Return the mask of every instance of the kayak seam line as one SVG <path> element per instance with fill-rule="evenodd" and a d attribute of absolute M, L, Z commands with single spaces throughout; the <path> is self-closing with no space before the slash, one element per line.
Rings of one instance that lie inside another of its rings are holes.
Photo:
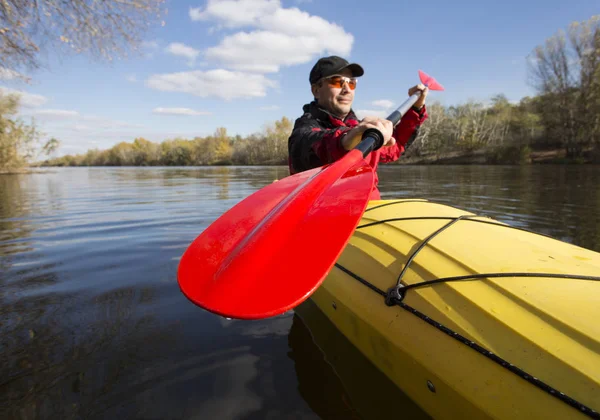
<path fill-rule="evenodd" d="M 403 289 L 405 291 L 411 289 L 428 286 L 440 283 L 455 281 L 469 280 L 485 278 L 519 277 L 551 278 L 560 278 L 576 280 L 583 280 L 600 281 L 600 277 L 596 276 L 579 275 L 573 274 L 549 273 L 525 272 L 510 272 L 504 273 L 501 272 L 497 273 L 484 273 L 460 276 L 448 277 L 425 281 L 404 286 Z"/>
<path fill-rule="evenodd" d="M 600 413 L 561 392 L 535 377 L 474 342 L 434 320 L 412 307 L 401 301 L 394 300 L 396 304 L 449 336 L 464 344 L 496 363 L 554 397 L 574 408 L 588 417 L 595 419 L 600 419 Z M 335 266 L 374 291 L 385 297 L 387 294 L 378 288 L 356 274 L 335 262 Z"/>
<path fill-rule="evenodd" d="M 378 288 L 374 285 L 363 279 L 344 267 L 338 263 L 336 261 L 335 265 L 336 267 L 357 280 L 367 287 L 385 297 L 386 293 L 382 290 Z"/>

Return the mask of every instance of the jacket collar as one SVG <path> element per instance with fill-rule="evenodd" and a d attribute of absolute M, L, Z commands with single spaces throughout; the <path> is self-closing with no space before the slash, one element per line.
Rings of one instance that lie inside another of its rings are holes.
<path fill-rule="evenodd" d="M 319 106 L 317 102 L 313 100 L 313 101 L 303 106 L 303 111 L 312 115 L 316 118 L 323 121 L 329 121 L 333 123 L 338 122 L 339 125 L 347 125 L 348 123 L 352 124 L 357 122 L 357 118 L 352 108 L 344 120 L 334 115 L 323 108 Z M 352 123 L 349 122 L 352 120 Z"/>

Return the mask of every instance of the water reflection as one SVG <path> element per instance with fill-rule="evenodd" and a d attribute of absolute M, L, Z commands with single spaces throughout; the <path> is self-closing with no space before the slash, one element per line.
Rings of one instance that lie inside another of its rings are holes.
<path fill-rule="evenodd" d="M 22 217 L 31 212 L 31 204 L 27 196 L 30 194 L 35 194 L 35 186 L 30 186 L 26 185 L 27 177 L 20 175 L 2 175 L 0 178 L 0 241 L 10 241 L 27 235 L 33 229 L 22 222 Z"/>
<path fill-rule="evenodd" d="M 0 406 L 7 417 L 32 418 L 51 418 L 89 417 L 108 407 L 103 399 L 124 385 L 123 378 L 136 372 L 145 359 L 150 360 L 155 349 L 148 348 L 147 344 L 172 341 L 175 329 L 158 329 L 155 316 L 149 313 L 141 314 L 146 306 L 152 305 L 157 296 L 151 288 L 141 289 L 126 288 L 111 291 L 90 298 L 74 293 L 55 293 L 27 297 L 3 295 L 0 307 L 2 346 L 0 369 Z M 119 404 L 125 402 L 121 395 Z"/>

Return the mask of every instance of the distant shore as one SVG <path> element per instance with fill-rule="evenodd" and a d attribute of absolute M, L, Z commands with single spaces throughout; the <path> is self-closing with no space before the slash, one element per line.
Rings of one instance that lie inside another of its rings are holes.
<path fill-rule="evenodd" d="M 436 154 L 430 154 L 423 156 L 406 156 L 401 158 L 397 163 L 404 165 L 421 165 L 425 164 L 440 165 L 447 164 L 451 165 L 458 164 L 555 164 L 598 164 L 599 162 L 595 162 L 591 153 L 586 153 L 582 158 L 567 158 L 565 149 L 553 149 L 551 150 L 538 150 L 529 152 L 527 156 L 523 156 L 520 162 L 506 162 L 501 159 L 496 161 L 490 161 L 490 155 L 488 151 L 484 150 L 477 150 L 470 152 L 460 152 L 462 151 Z"/>
<path fill-rule="evenodd" d="M 531 151 L 518 162 L 498 160 L 496 161 L 490 161 L 490 155 L 489 151 L 481 150 L 477 150 L 470 152 L 453 152 L 436 154 L 432 153 L 424 156 L 403 156 L 393 164 L 404 165 L 492 165 L 496 164 L 507 165 L 550 164 L 598 164 L 600 162 L 595 161 L 591 153 L 586 153 L 583 157 L 575 159 L 566 158 L 566 153 L 564 149 L 555 149 L 553 150 L 543 150 Z M 42 164 L 8 171 L 0 171 L 0 175 L 5 175 L 43 173 L 49 172 L 50 168 L 63 167 L 89 167 L 87 166 L 61 166 L 63 165 L 51 166 Z M 283 162 L 265 162 L 254 165 L 241 165 L 244 166 L 288 166 Z M 236 165 L 221 164 L 223 165 L 187 165 L 190 166 L 240 166 Z M 119 167 L 115 165 L 103 165 L 97 167 Z M 145 165 L 139 165 L 147 168 L 153 166 Z M 170 166 L 159 165 L 162 167 L 168 167 Z M 130 167 L 132 165 L 124 165 Z"/>

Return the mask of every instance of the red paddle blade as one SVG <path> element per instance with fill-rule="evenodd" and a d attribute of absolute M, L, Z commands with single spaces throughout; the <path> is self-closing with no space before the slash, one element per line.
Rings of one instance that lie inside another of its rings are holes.
<path fill-rule="evenodd" d="M 440 84 L 432 77 L 420 70 L 419 71 L 419 77 L 422 83 L 430 89 L 428 90 L 433 90 L 442 91 L 444 90 L 443 86 Z"/>
<path fill-rule="evenodd" d="M 366 208 L 374 182 L 373 170 L 364 160 L 359 150 L 352 150 L 342 159 L 330 165 L 286 177 L 254 193 L 230 209 L 199 235 L 183 254 L 178 270 L 178 280 L 181 290 L 192 302 L 209 311 L 229 318 L 246 319 L 260 319 L 280 314 L 298 305 L 308 298 L 322 282 L 346 245 Z"/>

